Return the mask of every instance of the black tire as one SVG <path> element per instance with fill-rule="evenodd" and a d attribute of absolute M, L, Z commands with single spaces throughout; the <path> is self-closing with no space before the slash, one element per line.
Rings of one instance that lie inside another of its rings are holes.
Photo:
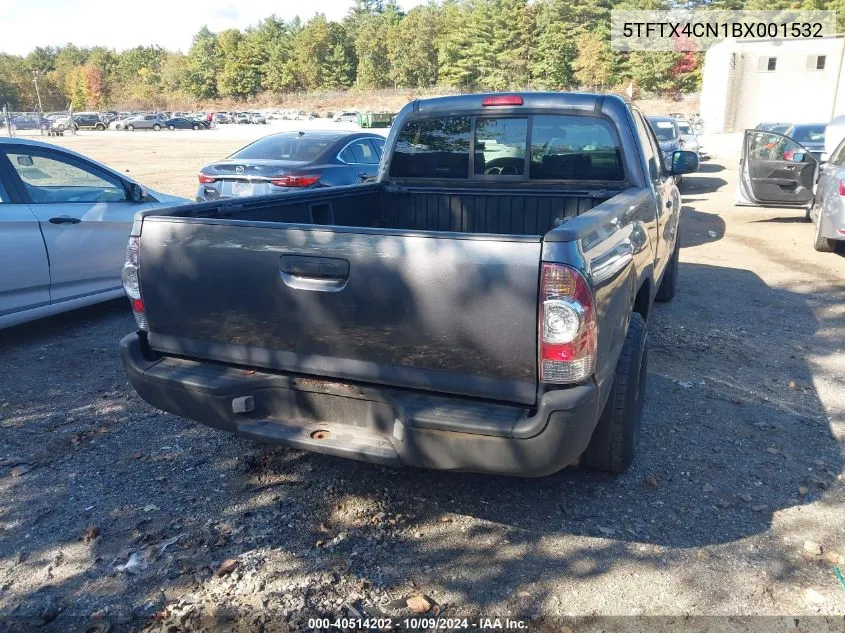
<path fill-rule="evenodd" d="M 808 222 L 812 222 L 811 209 L 809 206 L 805 211 L 805 220 Z"/>
<path fill-rule="evenodd" d="M 814 232 L 814 249 L 819 252 L 824 252 L 828 253 L 836 251 L 836 241 L 826 238 L 821 235 L 821 218 L 819 217 L 815 223 Z"/>
<path fill-rule="evenodd" d="M 611 391 L 589 445 L 581 457 L 580 464 L 588 468 L 614 473 L 623 473 L 631 466 L 636 453 L 640 430 L 647 373 L 648 345 L 648 336 L 645 322 L 639 313 L 633 313 L 630 322 L 624 345 L 617 366 Z"/>
<path fill-rule="evenodd" d="M 155 131 L 159 131 L 162 129 L 160 124 L 154 124 L 153 126 L 153 130 Z"/>
<path fill-rule="evenodd" d="M 134 126 L 130 124 L 126 126 L 126 130 L 131 132 L 135 130 Z"/>
<path fill-rule="evenodd" d="M 192 127 L 193 130 L 198 130 L 200 129 L 198 124 L 194 124 Z"/>
<path fill-rule="evenodd" d="M 675 245 L 670 260 L 664 273 L 659 287 L 655 296 L 655 300 L 661 302 L 667 302 L 672 300 L 675 295 L 676 291 L 679 267 L 680 239 L 680 232 L 677 233 Z"/>
<path fill-rule="evenodd" d="M 174 125 L 169 125 L 168 128 L 171 131 L 175 131 L 175 129 L 176 129 Z"/>
<path fill-rule="evenodd" d="M 103 131 L 105 130 L 105 126 L 102 124 L 98 123 L 95 127 L 95 130 L 99 131 Z"/>

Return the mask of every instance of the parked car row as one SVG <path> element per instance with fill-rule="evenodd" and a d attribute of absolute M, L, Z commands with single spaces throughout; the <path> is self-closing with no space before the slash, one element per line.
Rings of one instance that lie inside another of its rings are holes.
<path fill-rule="evenodd" d="M 701 160 L 705 156 L 692 125 L 683 115 L 675 114 L 664 116 L 652 116 L 646 117 L 658 140 L 661 154 L 665 164 L 671 164 L 671 158 L 675 151 L 684 150 L 695 152 Z M 682 176 L 677 174 L 675 183 L 680 184 Z"/>
<path fill-rule="evenodd" d="M 112 129 L 129 131 L 144 130 L 150 130 L 159 131 L 163 129 L 175 130 L 184 129 L 202 130 L 209 129 L 212 124 L 204 119 L 185 116 L 168 116 L 168 113 L 146 113 L 142 114 L 132 115 L 113 121 L 110 126 Z"/>

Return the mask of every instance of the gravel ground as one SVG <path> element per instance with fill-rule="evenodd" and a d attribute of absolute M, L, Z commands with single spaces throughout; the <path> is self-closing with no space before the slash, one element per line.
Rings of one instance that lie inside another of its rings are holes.
<path fill-rule="evenodd" d="M 394 617 L 425 610 L 427 615 L 480 617 L 510 615 L 560 631 L 559 615 L 845 615 L 845 588 L 837 581 L 832 566 L 845 562 L 842 444 L 845 434 L 845 258 L 812 251 L 812 228 L 791 211 L 732 207 L 736 172 L 710 160 L 700 173 L 686 178 L 679 293 L 672 304 L 657 305 L 650 319 L 651 352 L 642 444 L 633 469 L 618 478 L 570 468 L 549 478 L 528 480 L 386 468 L 254 444 L 148 408 L 132 391 L 122 370 L 115 344 L 134 324 L 122 300 L 0 332 L 0 617 L 0 629 L 85 630 L 89 624 L 120 630 L 288 630 L 308 628 L 308 617 L 383 613 Z M 183 156 L 189 177 L 195 167 Z"/>

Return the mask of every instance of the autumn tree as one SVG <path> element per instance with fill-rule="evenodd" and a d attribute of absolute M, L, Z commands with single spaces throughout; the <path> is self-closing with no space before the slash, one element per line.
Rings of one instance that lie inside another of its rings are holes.
<path fill-rule="evenodd" d="M 574 78 L 580 86 L 596 90 L 612 83 L 614 71 L 614 56 L 606 38 L 602 38 L 593 32 L 584 32 L 578 36 L 576 41 L 577 55 L 573 64 Z"/>

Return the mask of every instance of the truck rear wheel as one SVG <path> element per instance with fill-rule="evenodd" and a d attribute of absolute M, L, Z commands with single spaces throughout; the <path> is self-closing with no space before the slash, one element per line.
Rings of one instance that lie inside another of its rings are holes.
<path fill-rule="evenodd" d="M 655 301 L 666 302 L 672 300 L 675 295 L 678 275 L 680 246 L 680 231 L 678 230 L 675 245 L 670 259 L 664 272 L 663 278 L 655 296 Z"/>
<path fill-rule="evenodd" d="M 584 467 L 616 473 L 624 473 L 634 460 L 639 437 L 647 373 L 648 336 L 645 321 L 639 313 L 633 313 L 622 351 L 617 366 L 610 394 L 588 447 L 581 457 L 580 464 Z"/>

